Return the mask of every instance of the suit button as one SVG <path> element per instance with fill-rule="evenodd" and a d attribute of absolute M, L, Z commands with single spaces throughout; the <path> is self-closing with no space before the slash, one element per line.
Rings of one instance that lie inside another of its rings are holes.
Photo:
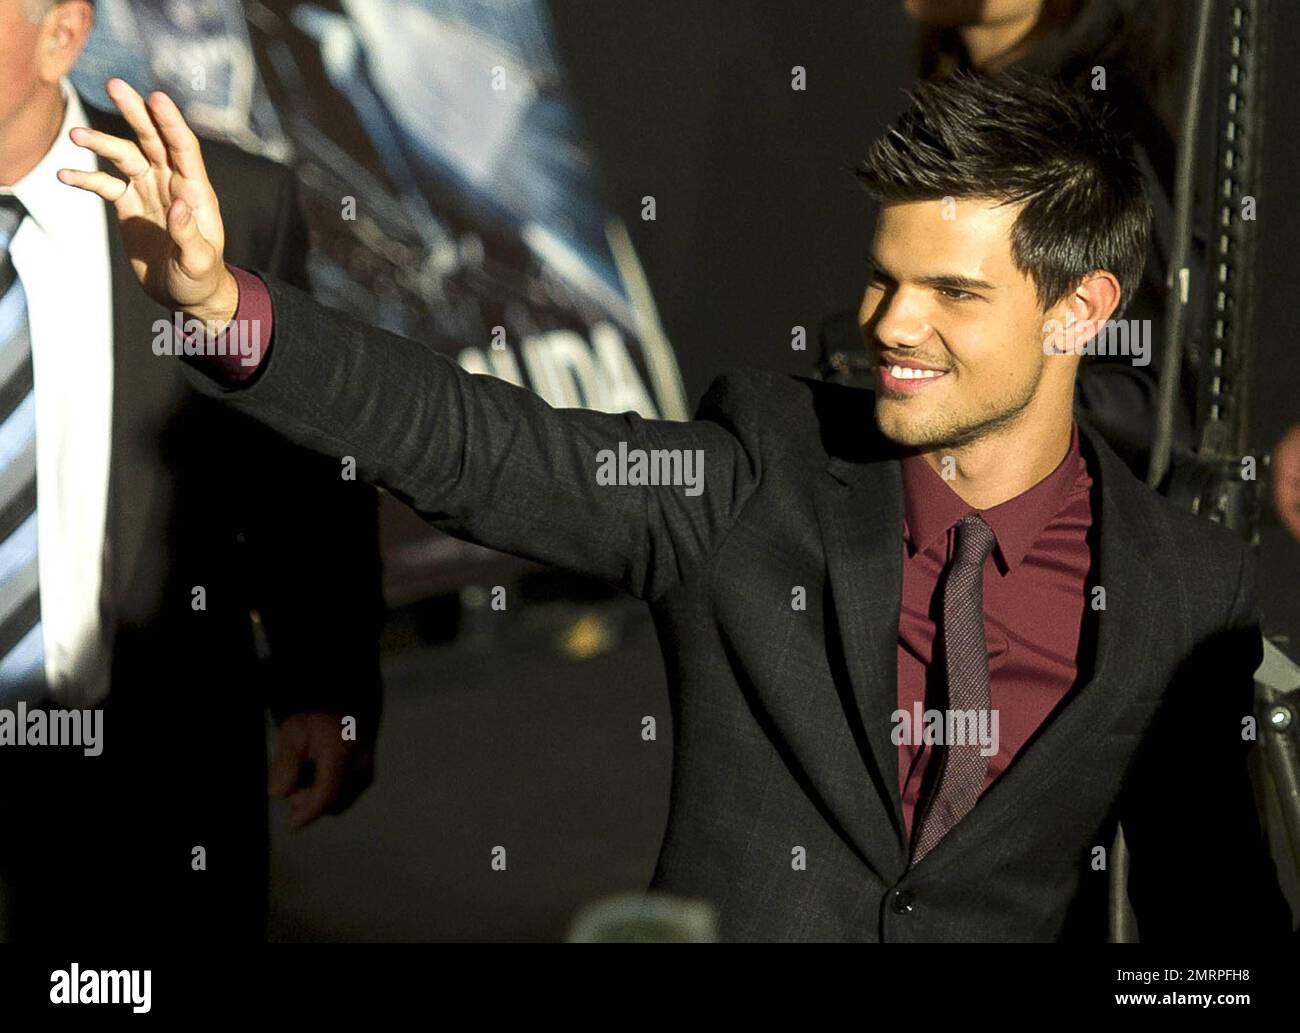
<path fill-rule="evenodd" d="M 901 914 L 910 913 L 913 909 L 912 903 L 914 899 L 914 895 L 912 891 L 908 890 L 898 890 L 893 893 L 892 908 L 895 913 Z"/>

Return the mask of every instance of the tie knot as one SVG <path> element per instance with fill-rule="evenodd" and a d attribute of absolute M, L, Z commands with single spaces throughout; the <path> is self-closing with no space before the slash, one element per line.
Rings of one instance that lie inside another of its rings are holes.
<path fill-rule="evenodd" d="M 964 517 L 957 526 L 957 536 L 955 565 L 982 567 L 996 541 L 994 532 L 980 516 L 972 513 Z"/>
<path fill-rule="evenodd" d="M 0 195 L 0 257 L 5 254 L 13 237 L 26 214 L 26 210 L 23 204 L 15 195 Z"/>

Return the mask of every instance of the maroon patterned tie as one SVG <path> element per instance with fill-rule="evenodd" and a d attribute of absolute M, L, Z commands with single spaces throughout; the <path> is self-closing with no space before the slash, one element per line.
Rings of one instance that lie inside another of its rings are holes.
<path fill-rule="evenodd" d="M 991 707 L 990 680 L 983 619 L 983 568 L 995 542 L 994 532 L 977 514 L 964 516 L 957 528 L 957 546 L 944 583 L 944 632 L 949 710 L 987 711 Z M 916 824 L 911 864 L 916 864 L 973 808 L 983 788 L 988 760 L 978 743 L 944 744 L 939 755 L 940 774 L 921 820 Z"/>

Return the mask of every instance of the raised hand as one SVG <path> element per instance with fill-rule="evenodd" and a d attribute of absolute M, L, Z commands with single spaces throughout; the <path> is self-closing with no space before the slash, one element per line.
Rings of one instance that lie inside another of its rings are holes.
<path fill-rule="evenodd" d="M 106 91 L 136 135 L 138 143 L 86 128 L 71 129 L 71 140 L 110 162 L 126 177 L 125 182 L 103 171 L 87 172 L 61 168 L 57 175 L 61 182 L 96 194 L 115 207 L 131 267 L 147 293 L 159 303 L 222 329 L 235 314 L 239 288 L 223 262 L 224 232 L 217 198 L 210 184 L 198 142 L 173 101 L 162 92 L 152 93 L 147 102 L 124 80 L 110 79 Z"/>

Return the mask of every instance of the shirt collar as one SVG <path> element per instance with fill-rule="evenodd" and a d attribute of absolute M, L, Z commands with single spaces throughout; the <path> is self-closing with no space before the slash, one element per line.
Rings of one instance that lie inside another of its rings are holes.
<path fill-rule="evenodd" d="M 1072 422 L 1070 442 L 1066 455 L 1051 474 L 1021 494 L 986 510 L 977 510 L 961 499 L 918 452 L 909 452 L 901 460 L 905 515 L 905 535 L 915 553 L 925 551 L 935 545 L 953 525 L 968 513 L 978 513 L 994 531 L 998 549 L 1008 572 L 1016 568 L 1055 515 L 1061 510 L 1077 478 L 1082 460 L 1077 422 Z"/>
<path fill-rule="evenodd" d="M 55 141 L 38 164 L 13 186 L 2 191 L 17 197 L 25 207 L 29 218 L 48 233 L 68 222 L 84 221 L 86 208 L 103 203 L 95 195 L 67 186 L 58 180 L 57 171 L 63 167 L 94 172 L 98 167 L 95 154 L 73 143 L 68 135 L 71 128 L 89 126 L 85 111 L 76 92 L 65 77 L 60 84 L 64 102 L 64 117 Z"/>

